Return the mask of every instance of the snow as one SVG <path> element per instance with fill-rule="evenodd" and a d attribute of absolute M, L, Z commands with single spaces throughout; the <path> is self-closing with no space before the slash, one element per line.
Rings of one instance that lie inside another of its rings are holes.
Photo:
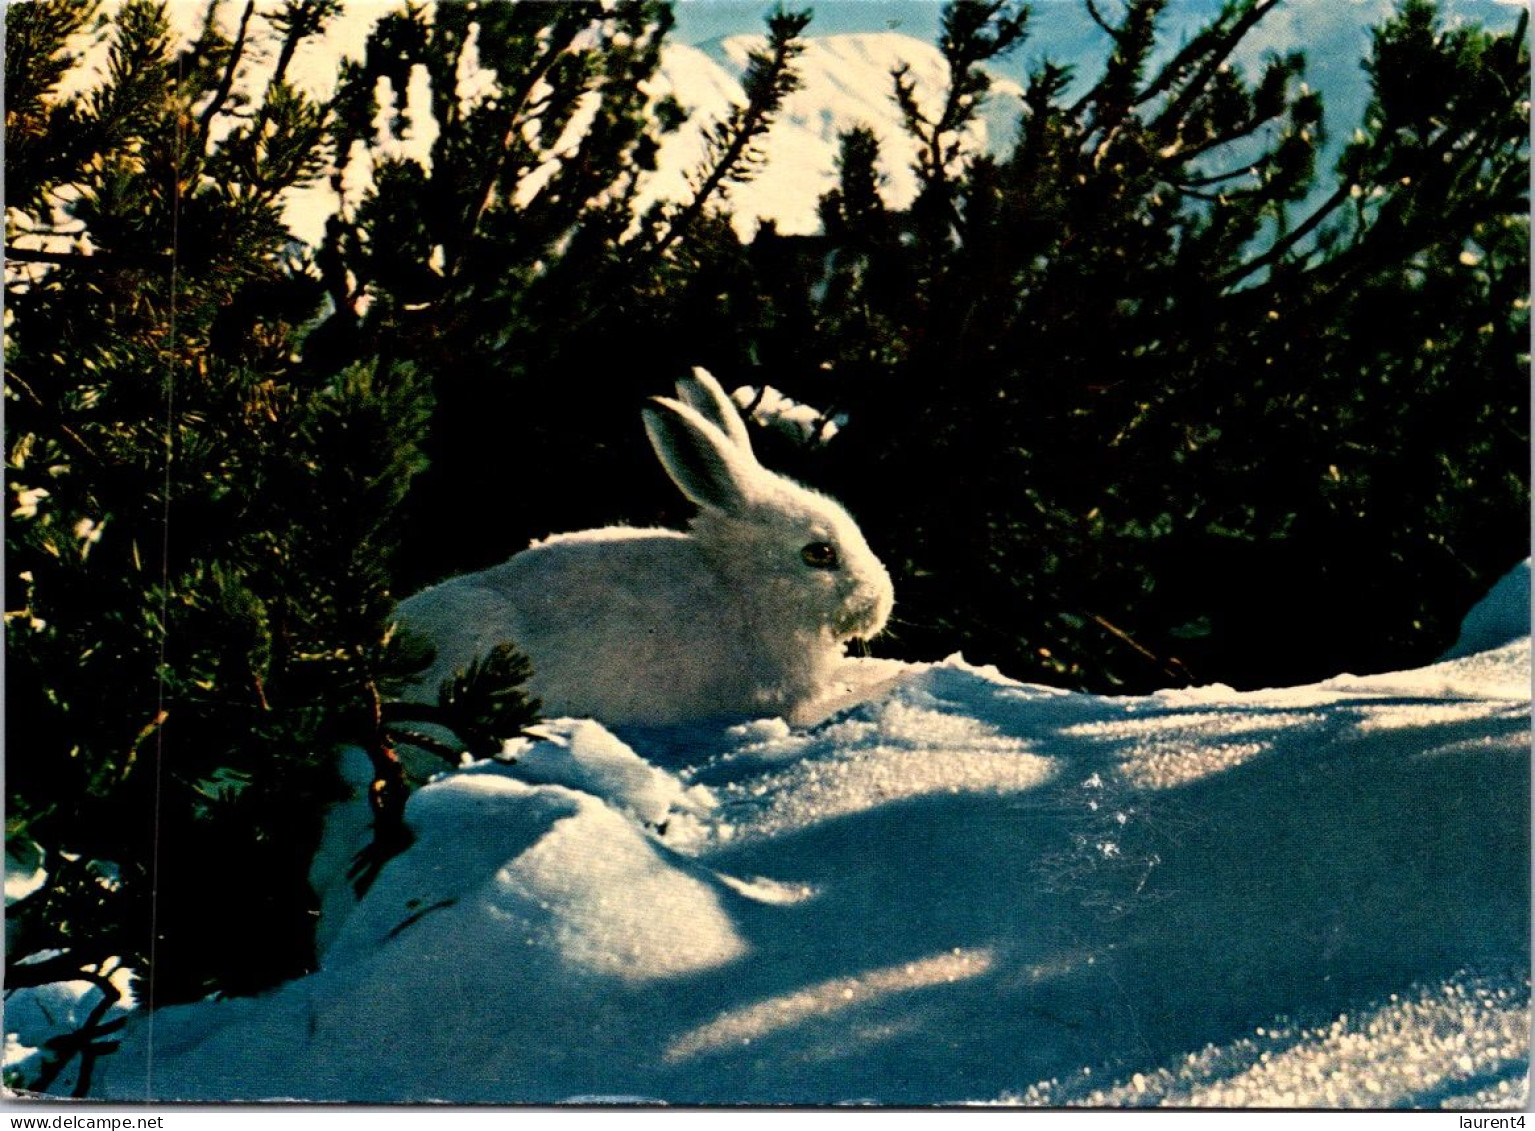
<path fill-rule="evenodd" d="M 567 785 L 604 800 L 646 825 L 659 826 L 680 818 L 708 813 L 716 805 L 712 793 L 704 786 L 683 787 L 676 777 L 656 769 L 598 724 L 589 720 L 554 720 L 532 729 L 530 733 L 543 741 L 516 740 L 508 744 L 502 756 L 517 766 L 517 777 L 530 782 Z"/>
<path fill-rule="evenodd" d="M 57 1035 L 73 1033 L 87 1023 L 106 996 L 99 985 L 83 979 L 14 988 L 6 994 L 4 1014 L 5 1030 L 4 1065 L 8 1073 L 17 1072 L 22 1078 L 35 1079 L 50 1058 L 44 1046 Z M 103 1009 L 98 1023 L 107 1024 L 127 1015 L 135 1007 L 131 984 L 133 972 L 117 958 L 110 958 L 91 969 L 113 988 L 115 1001 Z M 60 1076 L 55 1087 L 67 1094 L 74 1088 L 78 1061 L 73 1061 Z M 54 957 L 61 952 L 50 951 L 24 957 L 17 962 L 13 977 L 24 974 L 27 965 Z"/>
<path fill-rule="evenodd" d="M 96 1067 L 99 1098 L 536 1102 L 631 1098 L 667 1102 L 1519 1108 L 1525 1101 L 1529 1045 L 1529 613 L 1499 589 L 1467 619 L 1513 640 L 1423 668 L 1243 694 L 1217 686 L 1111 699 L 1022 684 L 957 657 L 929 666 L 851 660 L 846 684 L 864 697 L 805 728 L 771 718 L 736 726 L 610 729 L 590 720 L 551 720 L 499 756 L 441 776 L 411 797 L 406 816 L 417 838 L 355 902 L 338 867 L 367 839 L 359 801 L 335 811 L 326 866 L 314 870 L 327 907 L 319 972 L 258 998 L 205 1002 L 133 1018 L 120 1051 Z"/>
<path fill-rule="evenodd" d="M 30 840 L 18 838 L 7 844 L 5 856 L 5 903 L 7 907 L 39 890 L 46 883 L 47 875 L 41 848 Z"/>
<path fill-rule="evenodd" d="M 1531 604 L 1530 560 L 1526 559 L 1503 577 L 1481 602 L 1476 605 L 1464 620 L 1458 640 L 1446 655 L 1446 659 L 1471 655 L 1500 645 L 1529 631 L 1529 612 Z"/>
<path fill-rule="evenodd" d="M 755 423 L 776 430 L 803 445 L 823 445 L 831 441 L 848 422 L 846 414 L 827 415 L 823 410 L 790 399 L 772 386 L 742 386 L 731 392 L 731 398 L 741 411 L 750 415 Z"/>

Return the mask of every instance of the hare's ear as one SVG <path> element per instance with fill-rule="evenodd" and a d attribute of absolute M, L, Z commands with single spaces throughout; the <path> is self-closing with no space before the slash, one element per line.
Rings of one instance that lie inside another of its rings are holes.
<path fill-rule="evenodd" d="M 744 452 L 717 427 L 689 405 L 667 398 L 656 397 L 641 414 L 652 445 L 665 470 L 686 497 L 698 505 L 725 511 L 739 511 L 749 500 L 756 465 L 748 450 Z"/>
<path fill-rule="evenodd" d="M 680 379 L 675 383 L 678 399 L 690 406 L 722 432 L 733 443 L 747 453 L 751 453 L 750 439 L 747 426 L 739 411 L 715 378 L 701 367 L 694 367 L 691 376 Z"/>

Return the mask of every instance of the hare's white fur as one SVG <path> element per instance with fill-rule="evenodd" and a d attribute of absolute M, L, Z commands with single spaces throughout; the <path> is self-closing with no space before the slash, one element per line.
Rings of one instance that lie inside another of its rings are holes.
<path fill-rule="evenodd" d="M 687 531 L 615 527 L 551 536 L 492 569 L 451 579 L 401 603 L 400 622 L 436 647 L 436 660 L 416 681 L 408 698 L 432 701 L 443 679 L 508 640 L 530 657 L 535 672 L 528 686 L 548 715 L 590 716 L 609 723 L 670 723 L 721 716 L 796 715 L 827 692 L 851 639 L 872 637 L 884 627 L 893 606 L 891 581 L 849 514 L 833 500 L 762 468 L 751 451 L 746 425 L 717 382 L 700 368 L 677 383 L 677 399 L 655 398 L 642 415 L 653 446 L 670 477 L 699 508 Z M 817 542 L 834 547 L 837 568 L 816 568 L 804 559 L 805 548 Z"/>

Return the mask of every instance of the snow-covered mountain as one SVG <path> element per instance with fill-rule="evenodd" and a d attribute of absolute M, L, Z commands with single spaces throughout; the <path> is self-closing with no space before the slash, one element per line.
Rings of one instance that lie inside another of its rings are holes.
<path fill-rule="evenodd" d="M 887 202 L 902 208 L 916 196 L 915 144 L 906 132 L 893 99 L 892 69 L 907 64 L 922 106 L 936 113 L 947 84 L 947 66 L 936 46 L 900 33 L 874 32 L 809 38 L 797 65 L 803 86 L 788 98 L 763 147 L 768 166 L 760 177 L 731 191 L 731 201 L 739 226 L 748 232 L 759 218 L 772 218 L 785 233 L 802 234 L 817 231 L 816 201 L 835 184 L 839 134 L 858 125 L 872 129 L 881 140 Z M 662 149 L 660 169 L 647 186 L 646 200 L 686 198 L 686 176 L 704 159 L 700 127 L 745 100 L 740 84 L 750 50 L 762 44 L 762 36 L 739 34 L 696 46 L 673 44 L 665 50 L 656 86 L 657 94 L 671 94 L 694 114 L 694 122 Z M 998 78 L 968 140 L 977 151 L 1004 146 L 1014 137 L 1021 109 L 1021 88 L 1011 80 Z"/>

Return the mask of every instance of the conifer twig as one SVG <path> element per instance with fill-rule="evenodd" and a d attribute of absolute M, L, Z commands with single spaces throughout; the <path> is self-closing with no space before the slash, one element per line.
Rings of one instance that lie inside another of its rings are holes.
<path fill-rule="evenodd" d="M 217 116 L 231 93 L 236 72 L 243 59 L 249 24 L 255 9 L 255 0 L 248 0 L 242 15 L 237 32 L 217 88 L 212 98 L 198 118 L 200 148 L 205 148 L 213 119 Z"/>
<path fill-rule="evenodd" d="M 784 99 L 801 85 L 792 63 L 804 49 L 799 37 L 811 20 L 810 11 L 790 13 L 779 9 L 768 17 L 768 50 L 751 52 L 743 84 L 748 100 L 711 131 L 710 144 L 715 153 L 690 201 L 670 224 L 662 237 L 650 248 L 648 258 L 660 258 L 700 216 L 711 199 L 728 181 L 741 179 L 744 168 L 751 162 L 750 147 L 768 130 Z"/>

